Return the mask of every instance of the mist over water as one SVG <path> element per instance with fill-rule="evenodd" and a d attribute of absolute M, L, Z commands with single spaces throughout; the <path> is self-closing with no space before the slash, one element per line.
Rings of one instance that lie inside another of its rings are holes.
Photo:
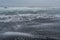
<path fill-rule="evenodd" d="M 45 38 L 46 40 L 46 37 L 56 39 L 60 39 L 60 8 L 34 8 L 24 7 L 16 8 L 18 7 L 14 8 L 0 8 L 0 35 L 3 35 L 1 36 L 0 37 L 1 38 L 5 38 L 6 35 L 6 37 L 9 36 L 7 37 L 16 36 L 22 36 L 26 37 L 27 35 L 27 37 L 38 38 Z"/>

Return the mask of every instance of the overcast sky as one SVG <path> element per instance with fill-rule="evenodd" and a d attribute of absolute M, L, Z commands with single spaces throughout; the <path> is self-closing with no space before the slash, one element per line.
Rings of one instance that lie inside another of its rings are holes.
<path fill-rule="evenodd" d="M 43 7 L 60 7 L 60 0 L 0 0 L 0 6 L 30 6 Z"/>

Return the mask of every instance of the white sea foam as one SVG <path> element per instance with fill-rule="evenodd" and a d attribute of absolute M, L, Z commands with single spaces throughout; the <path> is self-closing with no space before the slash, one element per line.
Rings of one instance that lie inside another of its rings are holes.
<path fill-rule="evenodd" d="M 49 10 L 56 9 L 58 8 L 50 8 L 38 7 L 11 7 L 3 8 L 5 7 L 0 7 L 0 10 L 6 11 L 7 9 L 9 11 L 18 10 L 29 11 L 27 10 L 33 11 L 44 10 Z"/>
<path fill-rule="evenodd" d="M 29 11 L 33 11 L 44 10 L 48 10 L 45 8 L 37 8 L 25 7 L 13 7 L 15 8 L 11 7 L 7 7 L 9 8 L 1 8 L 0 12 L 1 10 L 3 14 L 3 15 L 0 15 L 0 22 L 10 22 L 23 21 L 28 21 L 38 18 L 49 18 L 60 17 L 60 15 L 54 15 L 56 14 L 52 15 L 51 15 L 47 13 L 38 13 L 34 14 L 33 12 L 31 13 L 27 12 L 29 13 L 25 14 L 27 13 L 23 14 L 24 13 L 20 14 L 19 11 L 25 12 L 29 10 Z M 5 12 L 8 14 L 11 14 L 8 12 L 12 12 L 12 14 L 16 11 L 13 10 L 18 10 L 16 12 L 16 16 L 15 14 L 13 15 L 5 15 L 4 16 Z M 9 11 L 6 11 L 7 9 Z M 5 10 L 4 12 L 2 11 Z"/>
<path fill-rule="evenodd" d="M 4 36 L 24 36 L 29 37 L 33 37 L 34 35 L 28 33 L 16 32 L 6 32 L 1 34 Z"/>
<path fill-rule="evenodd" d="M 0 15 L 0 22 L 10 22 L 23 21 L 30 21 L 37 18 L 53 18 L 55 17 L 47 14 L 18 14 L 16 15 Z"/>

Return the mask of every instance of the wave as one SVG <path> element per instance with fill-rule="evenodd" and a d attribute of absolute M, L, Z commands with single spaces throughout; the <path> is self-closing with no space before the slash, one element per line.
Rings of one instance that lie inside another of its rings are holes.
<path fill-rule="evenodd" d="M 60 15 L 55 15 L 43 14 L 19 14 L 17 15 L 0 15 L 0 22 L 12 22 L 21 21 L 19 22 L 26 21 L 36 21 L 34 20 L 39 21 L 40 21 L 43 20 L 41 21 L 46 20 L 47 21 L 48 19 L 48 21 L 52 19 L 53 20 L 60 20 L 59 17 L 60 19 Z"/>
<path fill-rule="evenodd" d="M 0 39 L 7 39 L 7 38 L 17 39 L 18 36 L 19 39 L 23 38 L 25 40 L 26 38 L 29 39 L 33 39 L 31 40 L 36 39 L 38 39 L 41 40 L 39 39 L 44 40 L 42 39 L 46 40 L 47 39 L 56 40 L 56 38 L 52 37 L 52 38 L 40 35 L 38 35 L 40 36 L 27 33 L 17 32 L 4 32 L 6 33 L 2 33 Z M 16 38 L 14 38 L 14 37 L 15 37 Z"/>
<path fill-rule="evenodd" d="M 7 32 L 0 34 L 2 35 L 6 36 L 4 35 L 10 36 L 17 35 L 20 36 L 18 35 L 22 36 L 26 36 L 33 37 L 33 35 L 28 33 L 16 32 Z"/>
<path fill-rule="evenodd" d="M 60 11 L 60 7 L 59 9 L 57 8 L 37 8 L 25 7 L 16 7 L 12 8 L 14 7 L 11 7 L 7 8 L 0 8 L 0 15 L 10 15 L 23 14 L 43 14 L 47 13 L 48 14 L 52 14 L 50 13 L 54 14 L 58 13 L 58 15 Z"/>
<path fill-rule="evenodd" d="M 36 19 L 40 19 L 38 18 L 42 19 L 46 19 L 50 18 L 48 19 L 53 18 L 55 17 L 47 14 L 40 14 L 42 15 L 38 14 L 19 14 L 17 15 L 0 15 L 0 22 L 12 22 L 21 21 L 19 22 L 24 21 L 30 21 Z"/>

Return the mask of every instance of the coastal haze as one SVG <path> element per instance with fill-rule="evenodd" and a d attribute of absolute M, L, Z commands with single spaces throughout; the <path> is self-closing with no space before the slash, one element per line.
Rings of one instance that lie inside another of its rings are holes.
<path fill-rule="evenodd" d="M 59 4 L 60 0 L 0 0 L 0 40 L 60 40 L 60 4 L 59 6 L 60 2 Z"/>
<path fill-rule="evenodd" d="M 15 7 L 19 7 L 21 6 L 26 7 L 28 6 L 31 7 L 29 6 L 34 7 L 60 7 L 60 0 L 0 0 L 0 6 L 4 6 Z"/>

